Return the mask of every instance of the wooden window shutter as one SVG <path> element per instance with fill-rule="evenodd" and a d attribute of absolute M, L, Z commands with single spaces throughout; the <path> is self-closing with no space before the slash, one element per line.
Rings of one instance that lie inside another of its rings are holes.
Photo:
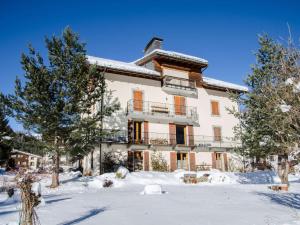
<path fill-rule="evenodd" d="M 186 108 L 185 97 L 181 97 L 180 100 L 181 98 L 181 115 L 186 115 Z"/>
<path fill-rule="evenodd" d="M 188 128 L 188 134 L 189 146 L 193 146 L 194 144 L 194 130 L 192 125 L 189 125 Z"/>
<path fill-rule="evenodd" d="M 144 121 L 144 140 L 145 144 L 149 144 L 149 125 L 148 121 Z"/>
<path fill-rule="evenodd" d="M 212 154 L 212 168 L 215 169 L 216 169 L 216 154 L 214 151 Z"/>
<path fill-rule="evenodd" d="M 128 139 L 129 143 L 132 143 L 134 138 L 134 132 L 133 121 L 132 120 L 128 120 Z"/>
<path fill-rule="evenodd" d="M 215 127 L 213 128 L 214 134 L 214 141 L 221 141 L 222 140 L 221 135 L 221 128 L 219 127 Z"/>
<path fill-rule="evenodd" d="M 190 152 L 189 156 L 190 154 L 190 167 L 191 171 L 196 171 L 196 163 L 195 152 Z"/>
<path fill-rule="evenodd" d="M 228 162 L 227 153 L 223 153 L 224 166 L 225 168 L 224 167 L 225 171 L 228 171 Z"/>
<path fill-rule="evenodd" d="M 220 115 L 219 108 L 219 102 L 215 101 L 211 101 L 211 105 L 212 115 Z"/>
<path fill-rule="evenodd" d="M 134 111 L 143 111 L 143 92 L 138 90 L 135 90 L 133 95 L 134 99 L 133 103 L 134 105 Z"/>
<path fill-rule="evenodd" d="M 170 152 L 170 171 L 172 172 L 176 170 L 177 168 L 177 156 L 176 152 Z"/>
<path fill-rule="evenodd" d="M 144 158 L 143 156 L 144 164 L 144 171 L 149 171 L 149 164 L 150 166 L 149 161 L 149 151 L 144 151 Z"/>
<path fill-rule="evenodd" d="M 170 122 L 169 127 L 169 137 L 170 141 L 169 139 L 171 145 L 176 145 L 176 126 L 175 124 L 171 124 Z"/>
<path fill-rule="evenodd" d="M 128 151 L 127 166 L 130 171 L 133 171 L 134 170 L 133 165 L 133 159 L 134 155 L 133 157 L 133 151 Z"/>
<path fill-rule="evenodd" d="M 185 115 L 186 113 L 186 108 L 185 97 L 179 96 L 174 96 L 174 102 L 175 114 L 178 115 Z"/>

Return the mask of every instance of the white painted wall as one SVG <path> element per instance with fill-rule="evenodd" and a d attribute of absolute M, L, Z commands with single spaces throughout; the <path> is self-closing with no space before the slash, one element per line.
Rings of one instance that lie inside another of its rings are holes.
<path fill-rule="evenodd" d="M 185 71 L 174 69 L 163 67 L 163 75 L 166 76 L 178 77 L 179 78 L 189 79 L 189 75 L 187 71 Z"/>
<path fill-rule="evenodd" d="M 233 106 L 237 108 L 237 105 L 229 99 L 228 93 L 201 88 L 197 88 L 198 94 L 198 98 L 194 98 L 186 97 L 187 106 L 193 106 L 197 107 L 200 127 L 194 127 L 194 135 L 198 135 L 213 136 L 213 126 L 220 126 L 221 128 L 222 136 L 234 137 L 233 128 L 238 122 L 238 120 L 226 110 L 226 107 L 230 108 Z M 121 105 L 122 110 L 116 113 L 110 118 L 106 118 L 106 128 L 120 128 L 126 130 L 127 126 L 126 109 L 128 101 L 133 98 L 133 89 L 142 90 L 144 94 L 143 95 L 144 101 L 148 101 L 174 104 L 174 97 L 164 92 L 161 88 L 161 82 L 159 81 L 141 78 L 131 77 L 123 75 L 110 74 L 106 74 L 108 89 L 112 90 L 115 97 L 117 97 Z M 168 133 L 169 129 L 168 124 L 149 123 L 149 132 L 164 133 Z M 211 116 L 211 100 L 215 100 L 219 102 L 220 112 L 220 116 Z M 172 71 L 173 76 L 176 70 Z M 182 73 L 186 73 L 184 70 Z"/>

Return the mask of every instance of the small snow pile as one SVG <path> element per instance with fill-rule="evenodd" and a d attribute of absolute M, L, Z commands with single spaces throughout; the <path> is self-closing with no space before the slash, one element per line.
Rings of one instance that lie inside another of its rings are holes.
<path fill-rule="evenodd" d="M 211 173 L 208 178 L 208 182 L 214 184 L 234 184 L 236 183 L 235 179 L 233 179 L 224 173 L 220 172 L 213 172 L 215 173 Z"/>
<path fill-rule="evenodd" d="M 144 191 L 140 193 L 143 195 L 159 195 L 165 193 L 162 190 L 162 189 L 161 185 L 157 184 L 149 184 L 144 187 Z"/>
<path fill-rule="evenodd" d="M 122 166 L 120 166 L 117 171 L 116 174 L 116 178 L 123 179 L 127 176 L 128 173 L 129 175 L 129 170 L 126 168 Z"/>
<path fill-rule="evenodd" d="M 74 171 L 70 172 L 69 171 L 69 176 L 73 177 L 74 178 L 78 177 L 82 177 L 82 173 L 79 171 L 72 172 Z"/>
<path fill-rule="evenodd" d="M 99 179 L 93 179 L 87 183 L 89 188 L 91 188 L 98 189 L 103 187 L 103 181 Z"/>

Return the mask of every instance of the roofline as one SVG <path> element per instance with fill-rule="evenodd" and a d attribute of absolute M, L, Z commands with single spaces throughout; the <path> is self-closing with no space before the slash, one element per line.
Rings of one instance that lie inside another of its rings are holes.
<path fill-rule="evenodd" d="M 15 153 L 20 153 L 28 155 L 37 157 L 42 158 L 42 156 L 27 152 L 18 150 L 16 149 L 14 149 L 10 152 L 12 153 L 17 152 Z"/>
<path fill-rule="evenodd" d="M 222 91 L 228 92 L 226 91 L 232 91 L 240 93 L 246 93 L 249 91 L 238 89 L 237 87 L 236 89 L 234 88 L 224 87 L 220 85 L 221 86 L 213 85 L 209 84 L 205 82 L 203 82 L 203 88 L 208 89 Z"/>
<path fill-rule="evenodd" d="M 165 54 L 161 51 L 164 51 L 160 49 L 156 49 L 151 52 L 143 57 L 132 62 L 133 63 L 135 63 L 137 65 L 143 64 L 149 61 L 155 57 L 156 56 L 161 56 L 174 59 L 175 60 L 186 62 L 193 63 L 191 64 L 201 65 L 202 67 L 206 67 L 208 66 L 208 62 L 205 59 L 202 59 L 206 61 L 207 62 L 198 62 L 194 60 L 184 59 L 179 59 L 176 57 Z M 177 53 L 180 54 L 184 54 L 182 53 Z"/>

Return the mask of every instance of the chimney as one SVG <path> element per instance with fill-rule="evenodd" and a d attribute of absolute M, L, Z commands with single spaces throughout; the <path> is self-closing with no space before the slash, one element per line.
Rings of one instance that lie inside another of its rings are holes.
<path fill-rule="evenodd" d="M 151 52 L 156 49 L 162 49 L 162 47 L 163 39 L 157 37 L 153 37 L 148 43 L 145 48 L 144 51 L 144 53 L 145 55 Z"/>

